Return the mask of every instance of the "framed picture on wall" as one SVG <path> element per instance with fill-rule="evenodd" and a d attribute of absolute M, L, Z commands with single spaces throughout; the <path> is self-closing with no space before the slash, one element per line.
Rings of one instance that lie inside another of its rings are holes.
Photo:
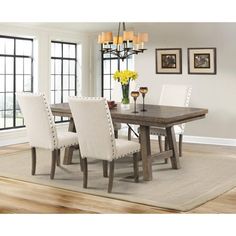
<path fill-rule="evenodd" d="M 180 48 L 158 48 L 160 49 L 156 49 L 156 74 L 182 74 L 182 49 Z"/>
<path fill-rule="evenodd" d="M 191 74 L 216 74 L 216 48 L 188 48 L 188 73 Z"/>

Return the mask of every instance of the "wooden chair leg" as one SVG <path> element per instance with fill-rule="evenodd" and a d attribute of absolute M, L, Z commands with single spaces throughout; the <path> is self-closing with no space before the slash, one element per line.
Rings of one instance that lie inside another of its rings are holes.
<path fill-rule="evenodd" d="M 72 146 L 65 148 L 65 154 L 63 162 L 63 164 L 68 165 L 72 163 L 73 153 L 75 148 Z"/>
<path fill-rule="evenodd" d="M 163 136 L 159 135 L 158 134 L 158 139 L 160 152 L 163 152 L 163 150 L 161 138 Z"/>
<path fill-rule="evenodd" d="M 88 176 L 88 169 L 87 162 L 87 158 L 83 158 L 82 160 L 83 164 L 83 188 L 87 188 Z"/>
<path fill-rule="evenodd" d="M 36 169 L 36 148 L 34 147 L 31 148 L 32 158 L 32 165 L 31 174 L 34 175 L 35 175 Z"/>
<path fill-rule="evenodd" d="M 83 161 L 81 155 L 79 155 L 80 163 L 80 169 L 82 173 L 83 171 Z"/>
<path fill-rule="evenodd" d="M 114 135 L 117 140 L 118 137 L 118 130 L 114 130 Z"/>
<path fill-rule="evenodd" d="M 57 150 L 53 150 L 52 152 L 52 156 L 51 167 L 50 179 L 54 179 L 56 164 L 57 160 L 58 152 Z"/>
<path fill-rule="evenodd" d="M 182 157 L 182 146 L 183 138 L 183 134 L 180 134 L 179 137 L 179 156 Z"/>
<path fill-rule="evenodd" d="M 169 149 L 168 144 L 168 140 L 166 135 L 165 138 L 165 151 L 167 151 Z"/>
<path fill-rule="evenodd" d="M 169 150 L 169 146 L 167 136 L 165 136 L 165 151 Z M 168 162 L 168 158 L 165 158 L 165 162 L 163 163 L 167 164 Z"/>
<path fill-rule="evenodd" d="M 128 129 L 128 140 L 131 140 L 131 130 L 129 126 Z"/>
<path fill-rule="evenodd" d="M 139 182 L 139 169 L 138 164 L 140 153 L 134 153 L 133 155 L 133 159 L 134 173 L 134 180 L 135 182 Z"/>
<path fill-rule="evenodd" d="M 103 177 L 108 177 L 108 161 L 104 160 L 102 161 L 103 163 Z"/>
<path fill-rule="evenodd" d="M 57 166 L 60 166 L 61 165 L 60 154 L 61 153 L 59 148 L 57 151 L 58 152 L 57 155 Z"/>
<path fill-rule="evenodd" d="M 80 148 L 78 144 L 76 147 L 76 148 L 79 152 L 80 166 L 81 171 L 83 172 L 83 161 L 81 155 Z"/>
<path fill-rule="evenodd" d="M 114 161 L 113 159 L 110 163 L 109 161 L 109 178 L 108 189 L 108 193 L 111 193 L 113 185 L 114 173 Z"/>

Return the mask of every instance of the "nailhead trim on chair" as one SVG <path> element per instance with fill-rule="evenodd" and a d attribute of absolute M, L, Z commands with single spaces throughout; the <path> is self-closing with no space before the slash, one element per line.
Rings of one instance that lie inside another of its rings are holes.
<path fill-rule="evenodd" d="M 112 121 L 110 113 L 110 110 L 106 99 L 105 98 L 97 97 L 85 97 L 71 96 L 71 98 L 79 98 L 91 100 L 91 99 L 96 100 L 104 100 L 105 104 L 106 113 L 108 120 L 110 135 L 112 147 L 112 159 L 116 159 L 124 157 L 128 155 L 133 154 L 139 152 L 140 152 L 140 148 L 129 153 L 124 154 L 126 155 L 117 156 L 116 145 L 115 141 L 114 130 Z"/>
<path fill-rule="evenodd" d="M 52 137 L 53 145 L 54 149 L 57 149 L 61 147 L 58 147 L 57 133 L 56 131 L 55 124 L 53 118 L 53 116 L 49 107 L 48 103 L 44 94 L 40 94 L 43 98 L 43 99 L 45 106 L 46 112 L 47 112 L 50 125 Z"/>
<path fill-rule="evenodd" d="M 188 107 L 190 100 L 192 89 L 192 87 L 188 87 L 187 89 L 187 93 L 185 103 L 185 107 Z M 160 129 L 162 128 L 151 127 L 150 130 L 150 135 L 158 135 L 161 133 L 157 132 L 155 132 L 159 129 Z M 182 129 L 181 134 L 183 134 L 184 133 L 185 123 L 183 124 L 179 124 L 178 126 Z M 139 128 L 138 131 L 139 133 Z"/>
<path fill-rule="evenodd" d="M 76 145 L 79 143 L 77 142 L 73 144 L 69 143 L 71 144 L 59 146 L 58 145 L 57 132 L 55 124 L 51 110 L 47 101 L 46 96 L 42 93 L 37 93 L 36 95 L 42 96 L 43 98 L 43 99 L 45 106 L 46 111 L 48 116 L 51 132 L 53 144 L 52 150 L 60 149 L 62 148 L 66 148 L 71 146 Z M 30 92 L 29 95 L 31 94 Z"/>
<path fill-rule="evenodd" d="M 105 103 L 105 106 L 108 120 L 110 132 L 111 141 L 112 145 L 113 153 L 113 157 L 111 158 L 116 159 L 121 158 L 131 154 L 136 153 L 140 151 L 140 149 L 138 149 L 129 153 L 124 154 L 126 155 L 117 156 L 116 151 L 117 153 L 116 148 L 114 133 L 114 130 L 113 125 L 110 114 L 110 110 L 107 103 L 106 99 L 104 99 Z M 95 98 L 99 100 L 102 98 Z"/>
<path fill-rule="evenodd" d="M 192 87 L 188 87 L 187 90 L 187 95 L 185 103 L 186 108 L 189 104 L 192 91 Z"/>
<path fill-rule="evenodd" d="M 71 144 L 59 146 L 58 144 L 57 133 L 56 129 L 55 124 L 51 110 L 49 107 L 49 105 L 46 98 L 44 94 L 40 94 L 44 97 L 43 98 L 45 105 L 49 120 L 50 124 L 51 132 L 52 132 L 52 136 L 54 147 L 54 149 L 58 149 L 65 148 L 75 145 L 79 144 L 77 143 L 79 142 L 75 142 L 74 144 L 69 143 Z"/>
<path fill-rule="evenodd" d="M 190 99 L 192 91 L 192 87 L 188 87 L 187 90 L 187 94 L 185 103 L 185 107 L 188 107 L 190 102 Z M 184 133 L 185 123 L 184 123 L 179 125 L 183 131 Z"/>
<path fill-rule="evenodd" d="M 45 105 L 45 107 L 48 117 L 51 131 L 53 144 L 52 150 L 57 149 L 60 147 L 57 147 L 57 135 L 55 125 L 53 118 L 53 116 L 50 109 L 49 108 L 49 104 L 48 106 L 47 100 L 44 94 L 42 93 L 34 93 L 34 95 L 41 96 L 43 99 L 43 101 Z M 24 93 L 22 94 L 30 96 L 33 94 L 31 93 Z"/>
<path fill-rule="evenodd" d="M 71 98 L 80 98 L 89 100 L 93 99 L 94 100 L 104 100 L 105 104 L 106 113 L 108 120 L 110 135 L 112 147 L 112 159 L 115 159 L 116 157 L 116 149 L 115 140 L 113 124 L 111 119 L 110 112 L 107 101 L 105 98 L 97 97 L 85 97 L 71 96 Z"/>
<path fill-rule="evenodd" d="M 160 129 L 162 128 L 150 127 L 150 135 L 160 135 L 160 133 L 158 132 L 154 132 L 157 131 L 159 129 Z M 165 128 L 162 129 L 165 130 Z"/>
<path fill-rule="evenodd" d="M 117 158 L 116 155 L 116 147 L 114 133 L 114 129 L 110 114 L 110 112 L 107 101 L 105 100 L 104 99 L 105 103 L 106 113 L 107 115 L 109 127 L 111 140 L 112 146 L 112 151 L 113 159 Z"/>
<path fill-rule="evenodd" d="M 127 157 L 125 156 L 129 155 L 140 152 L 140 149 L 138 149 L 132 152 L 126 153 L 125 155 L 117 156 L 113 159 L 118 159 L 123 157 Z"/>

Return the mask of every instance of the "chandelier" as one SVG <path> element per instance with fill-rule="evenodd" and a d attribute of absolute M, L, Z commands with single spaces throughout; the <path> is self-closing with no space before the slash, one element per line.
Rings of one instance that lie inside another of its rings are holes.
<path fill-rule="evenodd" d="M 123 61 L 125 58 L 129 57 L 134 54 L 142 53 L 146 50 L 144 47 L 144 43 L 149 41 L 148 40 L 148 33 L 138 33 L 136 34 L 132 31 L 126 31 L 125 23 L 120 22 L 119 24 L 117 36 L 113 36 L 112 32 L 102 32 L 102 33 L 98 35 L 98 43 L 102 45 L 101 50 L 103 54 L 111 54 L 116 56 Z M 121 32 L 121 24 L 122 24 L 123 28 L 123 32 Z"/>

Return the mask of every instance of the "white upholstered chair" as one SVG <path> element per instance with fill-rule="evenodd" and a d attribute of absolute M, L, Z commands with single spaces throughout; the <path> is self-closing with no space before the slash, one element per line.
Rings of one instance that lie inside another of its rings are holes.
<path fill-rule="evenodd" d="M 86 98 L 70 97 L 68 100 L 72 114 L 75 124 L 76 129 L 79 135 L 78 136 L 80 147 L 81 156 L 83 161 L 83 187 L 87 189 L 87 179 L 88 175 L 87 166 L 87 158 L 99 159 L 103 161 L 103 173 L 104 177 L 107 177 L 107 165 L 109 162 L 109 177 L 108 190 L 109 194 L 112 190 L 114 171 L 114 160 L 120 158 L 127 156 L 129 154 L 133 154 L 134 166 L 134 176 L 135 182 L 138 182 L 138 157 L 140 150 L 140 145 L 139 143 L 122 139 L 115 139 L 114 134 L 114 130 L 110 113 L 107 102 L 105 98 Z"/>
<path fill-rule="evenodd" d="M 56 163 L 60 166 L 60 149 L 72 146 L 78 145 L 78 138 L 77 134 L 69 131 L 63 132 L 58 132 L 56 129 L 52 113 L 51 112 L 50 107 L 44 95 L 42 94 L 22 93 L 18 93 L 17 98 L 20 108 L 24 118 L 24 122 L 26 126 L 27 132 L 28 137 L 32 152 L 32 175 L 35 175 L 36 167 L 36 148 L 40 148 L 47 149 L 52 151 L 52 157 L 50 178 L 53 179 L 55 174 Z"/>
<path fill-rule="evenodd" d="M 167 85 L 163 85 L 160 97 L 159 104 L 157 105 L 175 106 L 184 107 L 188 107 L 190 100 L 191 95 L 192 87 L 188 85 L 181 85 L 165 84 Z M 153 135 L 158 135 L 158 140 L 161 153 L 163 150 L 161 142 L 161 137 L 164 136 L 166 137 L 166 132 L 164 128 L 155 127 L 151 127 L 150 130 L 150 134 Z M 181 125 L 176 125 L 174 126 L 175 134 L 180 136 L 179 137 L 179 155 L 182 156 L 182 143 L 185 124 L 179 124 Z M 168 141 L 165 137 L 165 149 L 168 149 Z"/>

